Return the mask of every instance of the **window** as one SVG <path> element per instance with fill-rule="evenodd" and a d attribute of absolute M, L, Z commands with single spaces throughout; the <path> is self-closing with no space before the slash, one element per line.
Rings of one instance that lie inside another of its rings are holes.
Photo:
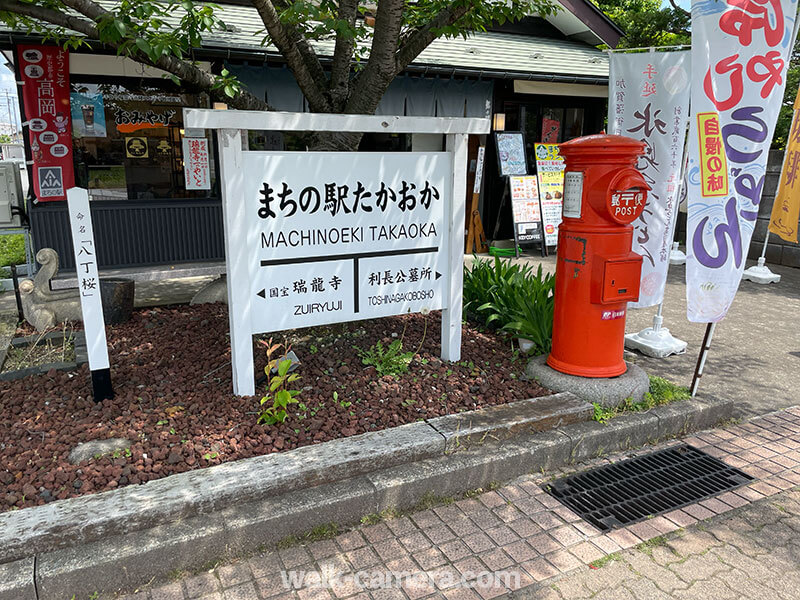
<path fill-rule="evenodd" d="M 129 200 L 194 199 L 219 196 L 215 192 L 217 183 L 213 155 L 211 162 L 211 191 L 186 191 L 185 186 L 182 151 L 182 108 L 187 107 L 209 107 L 206 95 L 182 93 L 169 83 L 156 81 L 142 85 L 139 80 L 128 82 L 121 83 L 72 83 L 71 106 L 76 184 L 88 188 L 93 200 Z M 213 143 L 208 146 L 213 152 Z"/>

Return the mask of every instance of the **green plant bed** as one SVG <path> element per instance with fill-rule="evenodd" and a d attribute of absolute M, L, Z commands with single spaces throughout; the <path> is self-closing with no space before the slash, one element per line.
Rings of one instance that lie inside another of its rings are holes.
<path fill-rule="evenodd" d="M 476 258 L 471 267 L 465 267 L 463 292 L 464 296 L 464 314 L 490 327 L 502 330 L 516 337 L 530 340 L 533 344 L 531 355 L 548 353 L 551 347 L 553 320 L 555 276 L 551 274 L 544 274 L 540 264 L 535 272 L 530 265 L 521 265 L 496 257 L 493 261 Z"/>
<path fill-rule="evenodd" d="M 604 424 L 613 418 L 627 412 L 643 412 L 655 407 L 691 398 L 688 388 L 679 386 L 663 378 L 656 376 L 649 376 L 651 387 L 640 402 L 635 402 L 629 397 L 623 404 L 615 408 L 606 408 L 598 403 L 593 403 L 594 411 L 593 420 Z"/>
<path fill-rule="evenodd" d="M 25 263 L 24 237 L 21 235 L 8 235 L 0 236 L 0 267 L 23 264 Z"/>

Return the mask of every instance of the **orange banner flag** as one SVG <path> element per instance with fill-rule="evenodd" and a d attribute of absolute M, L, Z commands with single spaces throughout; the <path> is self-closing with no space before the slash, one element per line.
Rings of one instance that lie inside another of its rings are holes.
<path fill-rule="evenodd" d="M 797 231 L 800 218 L 800 168 L 800 89 L 798 93 L 795 101 L 792 124 L 786 145 L 784 162 L 778 190 L 774 202 L 768 229 L 786 241 L 798 243 Z"/>

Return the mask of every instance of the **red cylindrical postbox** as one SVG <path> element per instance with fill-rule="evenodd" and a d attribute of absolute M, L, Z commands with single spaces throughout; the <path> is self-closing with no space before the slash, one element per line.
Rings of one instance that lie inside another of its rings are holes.
<path fill-rule="evenodd" d="M 563 373 L 587 377 L 614 377 L 627 371 L 623 355 L 627 303 L 638 299 L 642 257 L 632 251 L 633 222 L 644 210 L 649 186 L 634 165 L 644 149 L 643 143 L 627 137 L 614 135 L 594 135 L 573 140 L 559 145 L 566 162 L 562 222 L 559 227 L 552 350 L 547 360 L 549 366 Z"/>

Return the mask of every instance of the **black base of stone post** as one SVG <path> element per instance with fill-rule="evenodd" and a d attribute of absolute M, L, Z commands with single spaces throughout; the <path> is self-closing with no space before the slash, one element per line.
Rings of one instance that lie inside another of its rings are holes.
<path fill-rule="evenodd" d="M 110 374 L 110 368 L 91 371 L 92 382 L 94 401 L 99 402 L 106 399 L 112 399 L 114 395 Z"/>

